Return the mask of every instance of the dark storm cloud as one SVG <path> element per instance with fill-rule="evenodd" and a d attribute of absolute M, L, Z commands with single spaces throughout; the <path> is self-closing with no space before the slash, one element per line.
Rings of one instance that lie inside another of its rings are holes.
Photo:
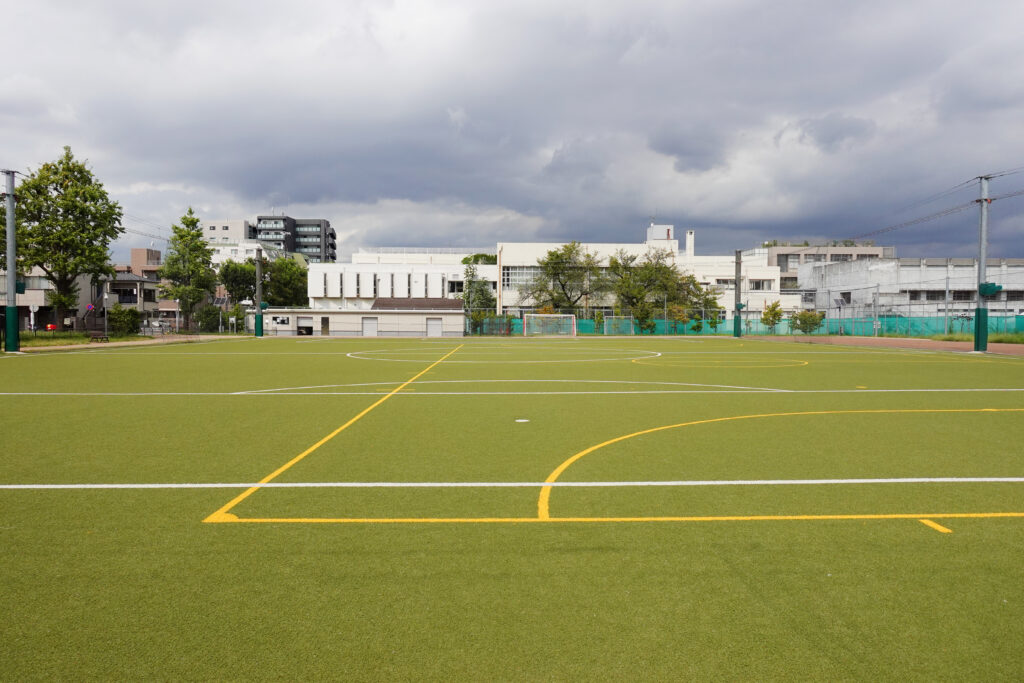
<path fill-rule="evenodd" d="M 351 244 L 444 244 L 509 239 L 637 241 L 650 217 L 698 230 L 698 252 L 725 251 L 774 238 L 840 239 L 915 217 L 896 210 L 983 172 L 1024 165 L 1024 89 L 1018 79 L 1024 56 L 1015 28 L 1022 12 L 1013 2 L 994 2 L 986 20 L 968 8 L 921 1 L 908 3 L 596 2 L 555 5 L 537 2 L 303 3 L 33 3 L 20 9 L 9 47 L 33 55 L 0 79 L 0 124 L 6 145 L 4 164 L 24 169 L 56 156 L 64 143 L 89 160 L 131 213 L 168 224 L 191 202 L 213 216 L 252 217 L 273 207 L 327 217 L 349 229 Z M 942 221 L 880 238 L 910 249 L 972 250 L 961 223 Z M 1021 236 L 1021 201 L 993 204 L 993 240 Z M 1024 187 L 1024 175 L 1003 179 L 1006 191 Z M 942 202 L 918 207 L 921 215 L 942 208 Z"/>

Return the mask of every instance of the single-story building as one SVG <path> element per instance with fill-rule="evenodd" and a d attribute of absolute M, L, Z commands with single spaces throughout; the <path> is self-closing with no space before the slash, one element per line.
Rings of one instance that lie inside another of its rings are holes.
<path fill-rule="evenodd" d="M 465 317 L 462 300 L 456 299 L 427 298 L 377 298 L 368 310 L 341 310 L 298 308 L 268 308 L 263 315 L 265 336 L 376 337 L 460 337 L 465 333 Z M 252 330 L 254 312 L 247 315 L 247 327 Z"/>

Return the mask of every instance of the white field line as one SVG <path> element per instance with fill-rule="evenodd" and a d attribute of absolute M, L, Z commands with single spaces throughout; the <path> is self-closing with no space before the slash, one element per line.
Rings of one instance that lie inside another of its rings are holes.
<path fill-rule="evenodd" d="M 787 390 L 782 389 L 745 386 L 696 383 L 644 381 L 614 380 L 528 379 L 492 379 L 488 380 L 430 380 L 414 382 L 409 385 L 420 386 L 430 384 L 508 384 L 517 383 L 552 384 L 556 383 L 638 385 L 740 389 L 775 392 Z M 253 390 L 234 392 L 239 394 L 254 393 L 267 393 L 287 391 L 298 391 L 302 390 L 367 386 L 391 386 L 402 383 L 400 380 L 393 382 L 375 382 L 302 386 Z"/>
<path fill-rule="evenodd" d="M 100 484 L 0 484 L 0 490 L 77 490 L 100 489 L 213 489 L 236 488 L 532 488 L 555 487 L 573 488 L 646 487 L 770 486 L 845 485 L 868 484 L 923 484 L 1024 483 L 1024 477 L 947 477 L 935 478 L 914 477 L 906 478 L 805 479 L 801 480 L 687 480 L 665 481 L 529 482 L 280 482 L 256 483 L 172 483 Z"/>
<path fill-rule="evenodd" d="M 548 396 L 567 395 L 571 396 L 628 395 L 725 394 L 732 395 L 761 394 L 767 393 L 796 395 L 805 394 L 875 394 L 898 393 L 981 393 L 1024 392 L 1024 388 L 976 388 L 926 389 L 820 389 L 794 390 L 765 388 L 761 389 L 708 389 L 596 391 L 419 391 L 399 393 L 395 397 L 466 396 Z M 328 392 L 266 390 L 260 391 L 226 392 L 0 392 L 0 397 L 36 396 L 35 397 L 215 397 L 223 396 L 244 397 L 294 397 L 331 396 L 337 397 L 379 395 L 379 393 L 370 391 Z"/>

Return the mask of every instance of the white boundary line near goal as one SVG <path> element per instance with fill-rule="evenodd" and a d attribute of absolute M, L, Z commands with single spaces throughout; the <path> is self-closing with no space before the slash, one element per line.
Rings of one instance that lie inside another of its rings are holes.
<path fill-rule="evenodd" d="M 551 487 L 574 488 L 641 487 L 700 487 L 723 486 L 783 486 L 883 484 L 911 484 L 1024 483 L 1024 477 L 908 477 L 903 478 L 806 479 L 792 480 L 679 480 L 657 481 L 535 482 L 278 482 L 256 483 L 173 483 L 101 484 L 0 484 L 0 490 L 172 489 L 275 488 L 538 488 Z"/>

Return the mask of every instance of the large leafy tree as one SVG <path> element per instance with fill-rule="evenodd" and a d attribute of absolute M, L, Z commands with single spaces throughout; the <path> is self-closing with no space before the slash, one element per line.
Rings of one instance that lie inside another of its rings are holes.
<path fill-rule="evenodd" d="M 254 263 L 252 259 L 244 263 L 240 263 L 229 260 L 222 264 L 218 273 L 219 279 L 234 304 L 247 299 L 251 300 L 255 298 L 256 280 L 256 269 Z"/>
<path fill-rule="evenodd" d="M 592 296 L 602 293 L 607 290 L 607 282 L 597 256 L 586 251 L 580 243 L 573 241 L 549 252 L 538 261 L 539 271 L 535 277 L 520 289 L 521 300 L 532 300 L 538 307 L 549 307 L 556 310 L 564 308 L 576 308 L 582 301 L 585 305 Z"/>
<path fill-rule="evenodd" d="M 47 295 L 58 321 L 63 318 L 64 312 L 77 306 L 78 286 L 75 280 L 83 275 L 89 275 L 95 285 L 103 275 L 113 275 L 114 271 L 109 258 L 109 244 L 125 231 L 121 225 L 123 213 L 119 203 L 110 199 L 103 185 L 97 180 L 84 161 L 77 160 L 69 147 L 65 146 L 63 155 L 55 161 L 44 163 L 21 182 L 16 191 L 16 213 L 18 258 L 17 269 L 25 273 L 35 267 L 39 267 L 53 287 Z M 6 252 L 5 236 L 0 233 L 0 260 L 4 260 Z"/>
<path fill-rule="evenodd" d="M 192 313 L 196 305 L 214 293 L 217 281 L 216 273 L 211 264 L 212 249 L 207 244 L 200 225 L 200 220 L 190 206 L 181 219 L 181 225 L 172 225 L 172 234 L 168 252 L 163 265 L 158 271 L 158 276 L 167 282 L 161 286 L 161 292 L 164 297 L 177 300 L 185 320 L 185 326 L 189 328 Z"/>
<path fill-rule="evenodd" d="M 304 306 L 308 304 L 308 270 L 291 258 L 281 258 L 271 262 L 265 270 L 266 276 L 266 290 L 265 297 L 268 304 L 274 306 Z"/>
<path fill-rule="evenodd" d="M 609 259 L 609 275 L 611 283 L 611 290 L 615 293 L 618 305 L 624 310 L 629 310 L 642 331 L 654 331 L 654 312 L 661 306 L 674 307 L 673 319 L 679 323 L 713 317 L 707 312 L 720 310 L 714 293 L 702 287 L 692 275 L 681 273 L 673 261 L 671 251 L 653 250 L 642 256 L 619 251 Z"/>

